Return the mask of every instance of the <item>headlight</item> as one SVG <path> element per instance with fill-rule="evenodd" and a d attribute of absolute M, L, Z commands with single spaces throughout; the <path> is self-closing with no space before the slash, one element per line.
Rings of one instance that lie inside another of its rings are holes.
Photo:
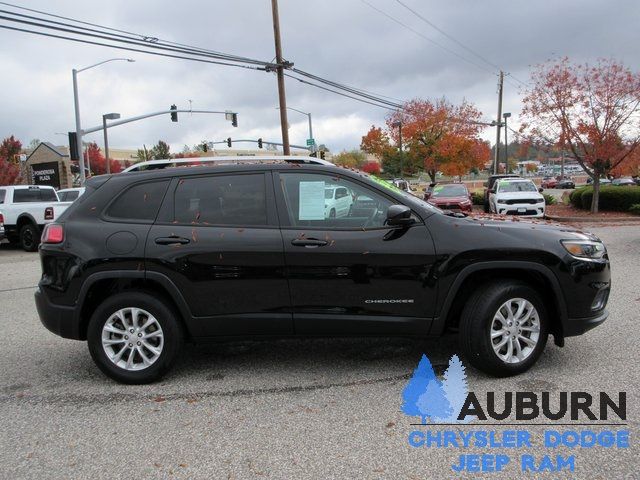
<path fill-rule="evenodd" d="M 462 205 L 469 205 L 472 203 L 468 200 L 464 200 L 459 203 Z"/>
<path fill-rule="evenodd" d="M 606 253 L 606 248 L 602 242 L 582 240 L 561 240 L 563 247 L 573 256 L 579 258 L 583 258 L 598 259 L 603 257 Z"/>
<path fill-rule="evenodd" d="M 496 201 L 498 202 L 497 203 L 501 204 L 505 204 L 508 202 L 505 200 L 500 199 Z"/>

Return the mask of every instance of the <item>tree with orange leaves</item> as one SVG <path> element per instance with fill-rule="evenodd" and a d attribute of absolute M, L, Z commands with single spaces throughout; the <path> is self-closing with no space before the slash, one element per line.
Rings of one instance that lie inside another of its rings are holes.
<path fill-rule="evenodd" d="M 392 126 L 401 121 L 403 141 L 409 163 L 419 163 L 435 183 L 437 171 L 457 175 L 463 175 L 473 168 L 481 168 L 490 158 L 490 151 L 485 143 L 480 140 L 479 133 L 484 127 L 480 122 L 482 114 L 475 106 L 465 100 L 456 106 L 444 98 L 434 101 L 416 99 L 406 103 L 400 111 L 393 112 L 386 121 L 390 136 L 396 143 L 399 139 L 399 131 Z"/>
<path fill-rule="evenodd" d="M 632 161 L 640 147 L 640 73 L 632 71 L 617 61 L 610 59 L 599 60 L 595 65 L 583 64 L 572 64 L 567 57 L 536 66 L 531 74 L 531 86 L 525 91 L 522 131 L 533 138 L 543 138 L 549 143 L 567 149 L 593 180 L 594 190 L 590 212 L 596 213 L 598 209 L 600 178 L 624 168 L 625 163 Z"/>

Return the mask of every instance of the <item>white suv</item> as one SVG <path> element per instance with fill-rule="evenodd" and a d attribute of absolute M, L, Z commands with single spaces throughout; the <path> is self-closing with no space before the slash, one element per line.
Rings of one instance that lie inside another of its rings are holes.
<path fill-rule="evenodd" d="M 339 186 L 327 186 L 325 189 L 325 218 L 339 218 L 348 216 L 351 210 L 353 202 L 353 197 L 348 188 Z"/>
<path fill-rule="evenodd" d="M 540 189 L 530 180 L 518 178 L 499 179 L 495 184 L 489 195 L 489 201 L 491 212 L 507 215 L 516 215 L 542 218 L 545 213 L 545 200 L 541 193 L 542 189 Z"/>

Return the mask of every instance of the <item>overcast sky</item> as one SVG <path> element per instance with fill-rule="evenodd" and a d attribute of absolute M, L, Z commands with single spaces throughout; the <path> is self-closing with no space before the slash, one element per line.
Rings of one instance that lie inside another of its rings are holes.
<path fill-rule="evenodd" d="M 277 102 L 275 74 L 125 52 L 103 47 L 84 45 L 0 29 L 1 99 L 0 138 L 14 133 L 26 145 L 33 137 L 65 145 L 66 138 L 56 133 L 75 130 L 71 71 L 113 57 L 132 57 L 136 63 L 113 62 L 79 74 L 81 118 L 84 128 L 98 125 L 104 112 L 119 112 L 124 118 L 167 108 L 173 103 L 188 109 L 190 99 L 194 109 L 231 110 L 239 112 L 239 128 L 233 128 L 220 116 L 181 114 L 177 124 L 163 116 L 110 129 L 110 146 L 135 149 L 165 139 L 176 152 L 184 145 L 233 138 L 259 138 L 281 142 Z M 284 57 L 300 68 L 324 77 L 398 99 L 447 97 L 456 103 L 464 97 L 478 106 L 488 121 L 497 114 L 496 77 L 491 67 L 461 48 L 392 0 L 366 0 L 371 4 L 433 40 L 484 67 L 480 68 L 442 49 L 372 9 L 361 0 L 279 0 Z M 517 79 L 528 80 L 529 66 L 564 54 L 577 61 L 594 61 L 599 57 L 614 57 L 637 71 L 640 58 L 638 43 L 640 4 L 637 0 L 618 1 L 538 0 L 460 0 L 453 2 L 430 0 L 402 0 L 433 23 L 512 75 L 505 84 L 504 111 L 513 111 L 516 125 L 520 104 Z M 23 6 L 174 41 L 268 61 L 274 58 L 270 0 L 203 1 L 185 0 L 178 2 L 142 0 L 77 1 L 15 0 Z M 387 111 L 287 80 L 288 105 L 313 114 L 314 137 L 333 151 L 356 148 L 371 124 L 382 124 Z M 289 113 L 291 143 L 304 144 L 307 136 L 307 118 L 295 112 Z M 103 144 L 100 132 L 86 138 Z M 485 138 L 493 138 L 492 129 L 486 130 Z"/>

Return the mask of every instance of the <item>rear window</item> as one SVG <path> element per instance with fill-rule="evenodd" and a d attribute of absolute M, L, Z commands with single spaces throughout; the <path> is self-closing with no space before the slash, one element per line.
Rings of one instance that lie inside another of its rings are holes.
<path fill-rule="evenodd" d="M 110 206 L 107 211 L 107 216 L 115 219 L 136 221 L 153 222 L 156 216 L 169 183 L 169 180 L 161 180 L 163 181 L 147 182 L 131 186 L 121 194 L 117 198 Z"/>
<path fill-rule="evenodd" d="M 50 188 L 23 188 L 19 189 L 14 189 L 13 202 L 16 203 L 43 202 L 57 202 L 58 200 L 54 189 Z"/>
<path fill-rule="evenodd" d="M 195 223 L 217 225 L 230 225 L 253 226 L 267 225 L 266 192 L 264 174 L 244 174 L 240 175 L 221 175 L 180 179 L 174 194 L 174 217 L 175 223 L 188 224 Z"/>

